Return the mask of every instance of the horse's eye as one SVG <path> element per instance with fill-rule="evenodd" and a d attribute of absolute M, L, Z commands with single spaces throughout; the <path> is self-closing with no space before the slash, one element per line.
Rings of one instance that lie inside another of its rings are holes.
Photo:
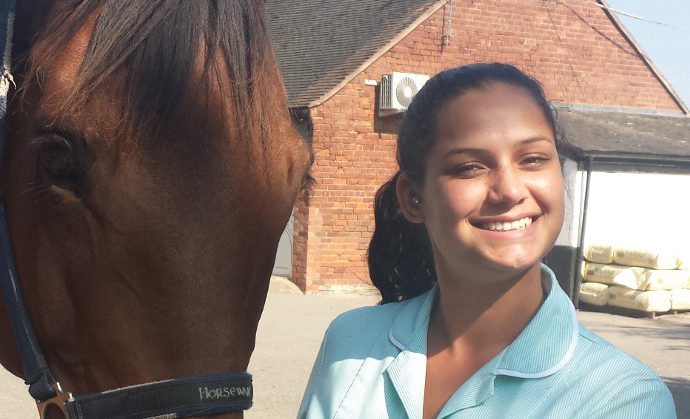
<path fill-rule="evenodd" d="M 88 191 L 88 178 L 85 148 L 85 143 L 83 140 L 73 139 L 68 136 L 53 134 L 40 138 L 40 154 L 39 161 L 42 169 L 46 176 L 48 181 L 59 188 L 71 190 L 78 198 L 83 198 Z"/>

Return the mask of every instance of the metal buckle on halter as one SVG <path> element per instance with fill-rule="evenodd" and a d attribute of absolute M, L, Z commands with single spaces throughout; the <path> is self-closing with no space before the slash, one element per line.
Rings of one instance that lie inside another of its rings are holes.
<path fill-rule="evenodd" d="M 55 413 L 61 413 L 64 418 L 69 418 L 66 408 L 66 403 L 74 401 L 72 393 L 63 390 L 59 382 L 55 382 L 51 387 L 55 390 L 56 395 L 54 397 L 41 401 L 36 401 L 40 419 L 52 419 L 56 418 Z"/>

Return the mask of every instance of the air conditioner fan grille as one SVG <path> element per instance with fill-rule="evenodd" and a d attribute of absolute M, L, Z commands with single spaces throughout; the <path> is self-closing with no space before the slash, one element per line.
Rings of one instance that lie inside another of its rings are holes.
<path fill-rule="evenodd" d="M 400 79 L 395 87 L 396 91 L 396 97 L 399 104 L 407 108 L 411 103 L 412 99 L 418 91 L 417 85 L 413 79 L 409 77 L 405 77 Z"/>

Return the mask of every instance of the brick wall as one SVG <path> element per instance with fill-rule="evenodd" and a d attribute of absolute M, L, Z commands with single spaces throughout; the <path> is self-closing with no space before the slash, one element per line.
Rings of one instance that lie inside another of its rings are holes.
<path fill-rule="evenodd" d="M 316 156 L 313 172 L 318 184 L 300 200 L 296 210 L 293 265 L 293 280 L 307 292 L 348 291 L 370 289 L 366 261 L 366 249 L 374 227 L 372 203 L 376 189 L 397 170 L 395 159 L 395 134 L 400 116 L 380 118 L 376 115 L 376 88 L 363 84 L 366 79 L 380 80 L 382 73 L 400 71 L 432 75 L 443 69 L 474 62 L 497 61 L 514 64 L 541 81 L 549 99 L 567 103 L 680 111 L 661 84 L 601 9 L 588 2 L 573 0 L 559 3 L 541 0 L 508 0 L 462 1 L 454 0 L 450 44 L 442 48 L 448 5 L 440 9 L 357 76 L 334 96 L 310 110 Z"/>

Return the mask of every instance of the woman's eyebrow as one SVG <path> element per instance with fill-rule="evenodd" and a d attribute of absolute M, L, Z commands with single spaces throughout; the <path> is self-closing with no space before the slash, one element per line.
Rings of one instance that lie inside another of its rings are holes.
<path fill-rule="evenodd" d="M 554 139 L 547 137 L 537 136 L 535 137 L 531 137 L 523 140 L 518 143 L 521 145 L 525 145 L 538 142 L 544 141 L 553 143 Z"/>
<path fill-rule="evenodd" d="M 474 154 L 472 155 L 484 154 L 488 152 L 487 150 L 482 148 L 467 147 L 465 148 L 454 148 L 450 150 L 445 154 L 444 159 L 455 155 L 464 154 Z M 554 141 L 552 138 L 539 136 L 534 136 L 536 137 L 531 137 L 521 140 L 517 143 L 517 146 L 522 146 L 540 142 L 548 142 L 553 143 Z"/>
<path fill-rule="evenodd" d="M 486 150 L 479 148 L 456 148 L 449 150 L 443 158 L 447 158 L 455 155 L 464 154 L 482 154 L 486 152 Z"/>

